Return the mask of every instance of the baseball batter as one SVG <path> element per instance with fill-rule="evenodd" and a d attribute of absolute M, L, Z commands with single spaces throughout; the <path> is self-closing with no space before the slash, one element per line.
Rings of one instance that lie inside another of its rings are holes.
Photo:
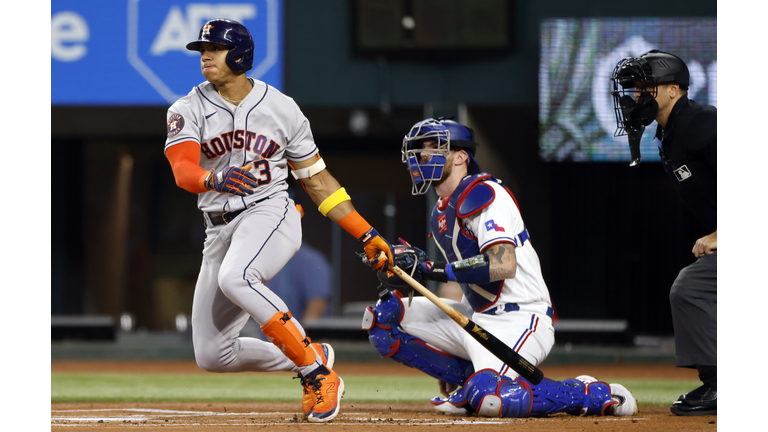
<path fill-rule="evenodd" d="M 310 422 L 327 422 L 337 416 L 345 382 L 331 369 L 336 356 L 329 344 L 313 344 L 299 323 L 280 298 L 268 288 L 269 281 L 299 249 L 301 242 L 301 214 L 287 194 L 289 170 L 301 182 L 321 212 L 360 240 L 371 265 L 382 271 L 388 267 L 392 257 L 388 243 L 354 210 L 349 196 L 327 170 L 312 136 L 309 123 L 293 100 L 263 82 L 246 77 L 245 72 L 252 67 L 254 46 L 250 32 L 238 22 L 226 19 L 213 19 L 200 29 L 198 40 L 188 43 L 187 49 L 201 52 L 200 67 L 206 80 L 168 109 L 165 151 L 179 187 L 198 194 L 198 207 L 203 213 L 206 229 L 202 263 L 194 294 L 192 316 L 193 344 L 197 363 L 204 370 L 214 372 L 271 371 L 297 371 L 304 387 L 303 412 Z M 270 342 L 238 336 L 249 316 L 254 318 Z"/>
<path fill-rule="evenodd" d="M 554 343 L 553 310 L 538 258 L 514 196 L 501 182 L 481 170 L 474 157 L 477 144 L 470 129 L 451 120 L 429 118 L 414 125 L 403 141 L 402 159 L 408 166 L 413 185 L 412 194 L 424 194 L 433 185 L 439 198 L 431 214 L 430 234 L 447 262 L 431 262 L 423 251 L 406 244 L 394 246 L 394 263 L 417 279 L 458 282 L 464 292 L 461 302 L 443 299 L 451 306 L 491 333 L 535 366 L 545 360 Z M 406 285 L 399 277 L 379 274 L 379 279 L 390 288 L 364 315 L 363 328 L 369 331 L 371 342 L 382 355 L 419 369 L 437 379 L 444 398 L 433 398 L 432 403 L 437 412 L 498 417 L 523 417 L 544 415 L 561 411 L 583 415 L 593 414 L 630 415 L 637 413 L 637 402 L 629 391 L 620 384 L 608 384 L 587 376 L 561 382 L 545 379 L 538 385 L 529 383 L 481 345 L 427 298 L 404 299 L 397 289 Z"/>

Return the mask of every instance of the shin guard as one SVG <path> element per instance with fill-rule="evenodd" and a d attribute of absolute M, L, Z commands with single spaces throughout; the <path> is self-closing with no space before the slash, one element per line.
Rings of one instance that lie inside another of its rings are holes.
<path fill-rule="evenodd" d="M 386 295 L 373 307 L 367 308 L 364 315 L 362 328 L 369 332 L 369 340 L 383 358 L 389 358 L 419 370 L 433 377 L 455 385 L 462 386 L 466 380 L 474 371 L 472 363 L 467 360 L 451 355 L 429 345 L 424 341 L 404 332 L 399 326 L 404 314 L 400 291 L 396 290 Z"/>
<path fill-rule="evenodd" d="M 465 397 L 478 416 L 486 417 L 524 418 L 529 416 L 532 404 L 531 390 L 506 376 L 501 376 L 495 371 L 491 369 L 484 369 L 477 372 L 470 377 L 464 387 Z"/>
<path fill-rule="evenodd" d="M 560 382 L 545 378 L 536 386 L 519 377 L 517 381 L 505 376 L 500 376 L 495 370 L 485 369 L 474 374 L 467 382 L 464 388 L 467 400 L 479 416 L 520 418 L 532 416 L 538 417 L 561 412 L 577 415 L 603 415 L 606 407 L 612 404 L 609 385 L 603 382 L 596 381 L 586 384 L 578 379 L 573 379 Z"/>
<path fill-rule="evenodd" d="M 316 352 L 311 348 L 309 339 L 303 335 L 292 321 L 292 316 L 290 312 L 277 312 L 261 329 L 270 342 L 277 346 L 297 367 L 303 367 L 312 364 L 316 359 Z"/>

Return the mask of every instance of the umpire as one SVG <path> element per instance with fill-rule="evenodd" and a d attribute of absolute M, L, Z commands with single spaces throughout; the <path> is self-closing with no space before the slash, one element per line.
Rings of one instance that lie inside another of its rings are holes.
<path fill-rule="evenodd" d="M 681 396 L 669 409 L 675 414 L 682 416 L 717 415 L 717 157 L 717 111 L 715 107 L 688 99 L 689 73 L 687 66 L 678 56 L 653 50 L 636 58 L 625 58 L 617 64 L 613 74 L 613 96 L 618 128 L 615 135 L 628 135 L 634 164 L 640 161 L 638 144 L 645 128 L 655 119 L 658 124 L 653 142 L 658 146 L 663 167 L 684 205 L 700 219 L 710 234 L 697 240 L 691 250 L 697 260 L 680 271 L 670 290 L 670 300 L 676 347 L 676 363 L 678 367 L 696 368 L 703 385 Z"/>

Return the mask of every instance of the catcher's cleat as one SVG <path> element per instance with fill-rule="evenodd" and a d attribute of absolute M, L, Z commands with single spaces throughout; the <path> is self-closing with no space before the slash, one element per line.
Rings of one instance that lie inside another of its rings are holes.
<path fill-rule="evenodd" d="M 457 390 L 447 398 L 436 397 L 431 399 L 430 402 L 435 410 L 439 413 L 447 415 L 462 416 L 467 416 L 474 413 L 474 409 L 468 403 L 464 394 L 464 389 L 461 388 Z"/>
<path fill-rule="evenodd" d="M 336 417 L 339 411 L 341 399 L 344 393 L 344 382 L 335 372 L 329 369 L 329 374 L 318 374 L 313 378 L 307 379 L 307 383 L 310 387 L 314 400 L 314 404 L 308 417 L 308 421 L 317 423 L 331 421 Z"/>
<path fill-rule="evenodd" d="M 610 384 L 611 394 L 611 401 L 619 402 L 607 408 L 606 414 L 611 414 L 615 416 L 626 416 L 637 415 L 639 411 L 637 401 L 629 390 L 622 385 L 614 383 Z"/>
<path fill-rule="evenodd" d="M 303 392 L 302 405 L 304 418 L 307 418 L 315 403 L 314 395 L 312 389 L 309 385 L 309 381 L 305 379 L 299 374 L 298 378 L 300 379 L 303 387 Z M 335 362 L 335 354 L 333 349 L 330 344 L 324 343 L 312 343 L 313 348 L 319 353 L 322 359 L 323 365 L 330 369 L 332 368 Z"/>

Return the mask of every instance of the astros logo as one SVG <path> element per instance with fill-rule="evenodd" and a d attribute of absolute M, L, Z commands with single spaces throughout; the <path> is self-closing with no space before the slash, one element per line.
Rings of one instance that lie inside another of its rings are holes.
<path fill-rule="evenodd" d="M 184 118 L 179 114 L 174 114 L 168 119 L 167 132 L 167 137 L 170 138 L 178 134 L 183 128 L 185 124 Z"/>
<path fill-rule="evenodd" d="M 205 36 L 210 36 L 210 30 L 215 27 L 209 24 L 211 23 L 206 23 L 202 30 L 202 34 Z"/>

